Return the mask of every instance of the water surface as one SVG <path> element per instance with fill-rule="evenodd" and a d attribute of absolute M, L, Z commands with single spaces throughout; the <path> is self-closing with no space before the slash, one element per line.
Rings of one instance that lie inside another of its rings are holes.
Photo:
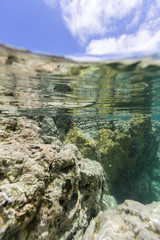
<path fill-rule="evenodd" d="M 78 64 L 80 65 L 71 68 L 68 72 L 56 74 L 45 73 L 41 72 L 33 76 L 26 76 L 10 73 L 0 75 L 0 110 L 2 114 L 20 115 L 31 114 L 42 114 L 43 110 L 47 114 L 56 115 L 58 110 L 62 114 L 74 116 L 75 115 L 83 116 L 84 115 L 93 116 L 122 117 L 139 114 L 150 114 L 159 117 L 160 109 L 160 66 L 157 65 L 151 62 L 143 66 L 142 61 L 138 61 L 130 64 L 123 64 L 122 62 L 104 63 Z"/>

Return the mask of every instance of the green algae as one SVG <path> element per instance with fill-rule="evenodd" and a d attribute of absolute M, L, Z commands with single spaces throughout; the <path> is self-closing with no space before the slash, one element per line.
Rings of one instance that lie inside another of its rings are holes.
<path fill-rule="evenodd" d="M 93 160 L 97 160 L 99 159 L 98 154 L 97 148 L 94 139 L 90 139 L 85 136 L 81 130 L 81 129 L 75 126 L 71 129 L 70 130 L 67 134 L 65 138 L 64 144 L 66 144 L 71 143 L 76 145 L 83 156 L 85 158 L 89 158 Z"/>
<path fill-rule="evenodd" d="M 98 149 L 100 150 L 101 158 L 102 163 L 107 174 L 111 182 L 114 182 L 118 177 L 119 171 L 126 166 L 132 168 L 129 166 L 130 162 L 128 158 L 129 150 L 130 147 L 132 142 L 131 136 L 127 133 L 125 132 L 121 132 L 116 129 L 115 131 L 111 131 L 110 129 L 103 129 L 98 132 L 98 138 L 95 140 L 97 144 L 96 144 Z"/>
<path fill-rule="evenodd" d="M 88 158 L 99 161 L 103 166 L 106 174 L 106 178 L 109 188 L 114 195 L 118 195 L 120 190 L 123 196 L 119 197 L 122 199 L 130 196 L 134 199 L 142 198 L 142 195 L 145 196 L 150 193 L 151 180 L 148 176 L 148 169 L 152 168 L 156 159 L 159 143 L 159 141 L 155 133 L 150 117 L 146 116 L 138 116 L 127 121 L 117 120 L 106 120 L 106 124 L 99 129 L 97 128 L 96 134 L 92 135 L 79 127 L 74 123 L 66 135 L 64 144 L 71 143 L 76 145 L 84 158 Z"/>

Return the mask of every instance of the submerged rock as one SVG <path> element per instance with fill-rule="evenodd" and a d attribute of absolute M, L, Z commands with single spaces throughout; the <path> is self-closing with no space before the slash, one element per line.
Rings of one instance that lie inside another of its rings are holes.
<path fill-rule="evenodd" d="M 131 240 L 137 239 L 138 240 L 160 240 L 160 215 L 158 210 L 160 203 L 158 205 L 149 207 L 131 200 L 127 200 L 115 210 L 110 210 L 103 212 L 99 213 L 97 217 L 92 220 L 84 235 L 83 240 L 118 240 L 116 239 L 122 240 L 126 239 Z"/>
<path fill-rule="evenodd" d="M 43 239 L 48 240 L 52 239 L 56 240 L 65 239 L 78 239 L 77 236 L 83 234 L 91 219 L 96 216 L 104 204 L 102 200 L 105 183 L 103 168 L 99 163 L 88 159 L 83 159 L 80 153 L 75 145 L 67 145 L 63 147 L 61 141 L 52 136 L 45 136 L 41 137 L 41 132 L 35 121 L 22 117 L 19 118 L 1 118 L 0 121 L 0 204 L 0 239 L 5 240 L 13 239 L 26 240 Z"/>
<path fill-rule="evenodd" d="M 78 148 L 83 156 L 101 162 L 105 170 L 107 179 L 110 181 L 110 188 L 113 195 L 115 195 L 120 202 L 124 201 L 127 198 L 138 200 L 144 202 L 149 202 L 157 199 L 151 193 L 151 181 L 149 172 L 154 166 L 157 159 L 156 157 L 159 145 L 159 138 L 157 132 L 159 125 L 153 123 L 148 116 L 133 118 L 127 121 L 117 120 L 106 120 L 102 122 L 95 121 L 88 123 L 90 126 L 88 132 L 83 124 L 83 120 L 74 124 L 67 134 L 64 143 L 74 143 Z"/>

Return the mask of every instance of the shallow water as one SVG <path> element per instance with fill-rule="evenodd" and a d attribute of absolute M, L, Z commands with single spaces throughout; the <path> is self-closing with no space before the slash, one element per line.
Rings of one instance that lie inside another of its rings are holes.
<path fill-rule="evenodd" d="M 160 138 L 160 86 L 159 82 L 160 70 L 160 59 L 155 56 L 142 59 L 123 60 L 114 62 L 78 63 L 60 57 L 34 54 L 24 50 L 19 50 L 4 46 L 0 44 L 0 223 L 0 239 L 4 240 L 49 239 L 77 239 L 81 240 L 85 235 L 85 239 L 102 239 L 101 234 L 96 237 L 97 231 L 102 231 L 103 238 L 105 228 L 106 239 L 111 236 L 116 239 L 129 238 L 158 239 L 159 229 L 159 219 L 156 215 L 160 201 L 160 152 L 159 148 Z M 153 214 L 141 203 L 146 204 L 157 201 Z M 127 198 L 139 202 L 127 201 L 116 210 L 109 211 L 116 208 L 118 204 L 123 203 Z"/>
<path fill-rule="evenodd" d="M 78 115 L 82 117 L 85 116 L 101 117 L 102 115 L 106 117 L 128 117 L 139 114 L 149 114 L 159 119 L 160 109 L 160 67 L 151 63 L 149 65 L 143 66 L 141 61 L 130 64 L 124 64 L 120 62 L 114 63 L 95 63 L 73 67 L 69 73 L 55 74 L 38 73 L 36 76 L 23 77 L 23 75 L 8 74 L 4 76 L 0 76 L 0 110 L 2 114 L 21 115 L 35 115 L 43 113 L 54 116 L 58 111 L 62 114 L 71 116 Z"/>
<path fill-rule="evenodd" d="M 160 71 L 159 60 L 151 58 L 148 61 L 143 59 L 135 61 L 122 61 L 103 63 L 77 63 L 67 67 L 67 70 L 53 73 L 48 73 L 39 70 L 34 74 L 28 70 L 23 70 L 23 65 L 6 64 L 5 66 L 1 66 L 0 79 L 0 110 L 1 116 L 7 117 L 14 116 L 26 116 L 37 121 L 42 130 L 42 135 L 51 135 L 59 138 L 66 143 L 72 143 L 76 145 L 84 156 L 91 159 L 100 161 L 104 167 L 107 175 L 107 182 L 110 193 L 114 195 L 119 202 L 123 201 L 127 198 L 135 199 L 144 203 L 155 201 L 160 201 L 160 190 L 159 186 L 160 178 L 160 154 L 158 150 L 159 136 L 158 132 L 160 128 L 157 122 L 151 123 L 149 119 L 160 121 Z M 130 146 L 127 145 L 127 141 L 130 141 Z M 137 183 L 140 190 L 135 190 L 137 187 Z M 128 120 L 134 118 L 130 122 Z"/>

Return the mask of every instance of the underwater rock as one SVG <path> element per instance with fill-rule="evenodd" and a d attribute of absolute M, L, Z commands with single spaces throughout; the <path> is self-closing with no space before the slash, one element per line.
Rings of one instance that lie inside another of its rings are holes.
<path fill-rule="evenodd" d="M 142 116 L 133 118 L 127 121 L 117 120 L 104 120 L 98 124 L 98 120 L 92 121 L 89 122 L 91 131 L 87 131 L 81 120 L 74 122 L 72 128 L 67 132 L 64 144 L 69 143 L 74 143 L 78 148 L 83 156 L 100 162 L 103 166 L 105 170 L 107 179 L 110 181 L 111 194 L 117 197 L 118 201 L 122 202 L 127 198 L 131 198 L 143 202 L 142 195 L 146 198 L 146 194 L 149 195 L 150 191 L 151 180 L 147 180 L 149 186 L 141 187 L 147 178 L 147 174 L 150 174 L 143 170 L 154 166 L 159 145 L 159 138 L 157 133 L 159 128 L 158 122 L 154 125 L 149 116 Z M 140 177 L 142 172 L 146 174 L 145 178 Z M 158 199 L 148 199 L 149 202 Z M 145 192 L 141 190 L 145 188 Z M 137 189 L 137 182 L 139 186 Z M 140 180 L 144 179 L 144 181 Z"/>
<path fill-rule="evenodd" d="M 48 117 L 44 117 L 40 122 L 39 120 L 40 124 L 40 127 L 43 135 L 56 136 L 57 134 L 57 127 L 54 122 L 53 119 L 54 118 Z"/>
<path fill-rule="evenodd" d="M 45 136 L 41 137 L 41 131 L 36 122 L 25 117 L 17 118 L 1 118 L 0 121 L 0 210 L 0 240 L 17 240 L 34 240 L 41 239 L 48 240 L 73 239 L 78 239 L 78 235 L 83 235 L 84 232 L 92 218 L 97 216 L 102 207 L 102 201 L 105 183 L 103 168 L 98 162 L 87 159 L 83 159 L 80 153 L 75 145 L 67 145 L 63 146 L 60 140 L 52 136 Z"/>
<path fill-rule="evenodd" d="M 49 116 L 42 116 L 45 115 L 45 109 L 43 114 L 40 116 L 32 116 L 31 119 L 35 120 L 38 124 L 41 130 L 41 134 L 44 136 L 51 136 L 56 137 L 62 140 L 65 138 L 66 132 L 68 130 L 68 126 L 69 126 L 71 121 L 71 117 L 69 116 L 63 116 L 63 113 L 57 110 L 57 116 L 53 117 Z"/>
<path fill-rule="evenodd" d="M 94 139 L 85 136 L 85 134 L 80 130 L 82 129 L 78 128 L 76 126 L 72 128 L 71 128 L 67 134 L 64 141 L 64 145 L 70 143 L 74 143 L 76 145 L 83 156 L 83 157 L 87 157 L 94 160 L 99 160 L 98 155 L 98 150 L 95 143 Z"/>
<path fill-rule="evenodd" d="M 155 206 L 148 207 L 138 202 L 130 200 L 127 200 L 115 210 L 109 210 L 102 212 L 95 218 L 91 220 L 90 224 L 85 233 L 82 240 L 109 240 L 126 239 L 135 240 L 133 239 L 142 240 L 160 240 L 160 214 L 158 210 L 160 205 L 160 203 Z"/>
<path fill-rule="evenodd" d="M 154 166 L 151 170 L 150 168 L 150 176 L 152 180 L 151 183 L 151 188 L 150 186 L 152 194 L 153 195 L 155 200 L 158 201 L 160 201 L 160 183 L 159 185 L 160 179 L 160 158 L 159 154 L 160 154 L 158 151 L 157 161 L 156 161 Z"/>

